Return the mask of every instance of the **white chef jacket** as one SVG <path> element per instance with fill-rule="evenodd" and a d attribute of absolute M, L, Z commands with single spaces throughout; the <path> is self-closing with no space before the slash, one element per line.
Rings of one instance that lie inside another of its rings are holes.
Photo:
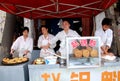
<path fill-rule="evenodd" d="M 48 45 L 48 44 L 50 41 L 54 36 L 52 34 L 48 34 L 48 35 L 45 39 L 44 35 L 41 35 L 38 40 L 38 45 L 37 43 L 38 48 L 41 48 L 40 55 L 40 57 L 44 57 L 52 55 L 50 53 L 50 52 L 53 53 L 54 53 L 54 52 L 53 48 L 57 45 L 56 44 L 50 45 L 50 48 L 46 49 L 42 49 L 41 46 L 45 46 Z"/>
<path fill-rule="evenodd" d="M 105 30 L 107 31 L 103 31 L 103 29 L 98 29 L 100 30 L 96 30 L 95 35 L 96 36 L 100 37 L 101 39 L 101 46 L 106 45 L 110 47 L 111 47 L 112 42 L 113 38 L 113 31 L 110 29 Z"/>
<path fill-rule="evenodd" d="M 76 31 L 69 29 L 67 35 L 64 30 L 58 33 L 50 42 L 50 44 L 54 44 L 55 43 L 59 40 L 61 41 L 60 46 L 59 52 L 60 52 L 63 57 L 67 57 L 66 50 L 66 40 L 65 42 L 67 36 L 68 37 L 80 37 L 80 36 Z"/>
<path fill-rule="evenodd" d="M 20 36 L 20 38 L 19 36 L 13 44 L 11 48 L 12 49 L 13 49 L 19 53 L 19 57 L 23 57 L 24 51 L 27 50 L 31 52 L 28 54 L 27 55 L 28 59 L 29 57 L 30 59 L 33 48 L 33 39 L 29 37 L 26 38 L 26 41 L 23 36 Z"/>

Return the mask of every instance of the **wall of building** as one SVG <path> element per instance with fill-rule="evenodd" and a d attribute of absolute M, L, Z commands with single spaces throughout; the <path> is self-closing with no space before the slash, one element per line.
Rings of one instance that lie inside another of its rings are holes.
<path fill-rule="evenodd" d="M 6 12 L 0 10 L 0 45 L 2 41 L 3 34 L 5 23 L 6 16 Z"/>
<path fill-rule="evenodd" d="M 24 18 L 24 26 L 28 27 L 29 29 L 29 37 L 34 38 L 34 32 L 35 34 L 34 29 L 34 20 L 28 19 L 29 18 Z"/>

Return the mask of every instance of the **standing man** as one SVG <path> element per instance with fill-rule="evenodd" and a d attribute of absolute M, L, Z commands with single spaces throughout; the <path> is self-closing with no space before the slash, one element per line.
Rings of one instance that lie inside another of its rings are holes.
<path fill-rule="evenodd" d="M 66 40 L 65 42 L 66 37 L 80 37 L 78 33 L 75 31 L 70 29 L 70 24 L 67 20 L 63 20 L 62 26 L 63 30 L 62 31 L 57 33 L 57 34 L 50 42 L 50 44 L 52 44 L 56 43 L 59 39 L 61 43 L 60 44 L 59 52 L 62 54 L 60 55 L 66 58 L 67 54 L 66 53 Z"/>
<path fill-rule="evenodd" d="M 102 57 L 105 58 L 107 57 L 105 56 L 112 56 L 110 58 L 106 58 L 108 59 L 112 58 L 110 59 L 115 59 L 114 55 L 110 53 L 108 53 L 108 51 L 111 47 L 111 46 L 113 39 L 113 32 L 110 28 L 112 21 L 112 20 L 108 18 L 104 18 L 102 21 L 102 29 L 96 30 L 95 35 L 96 36 L 100 37 L 101 39 L 101 45 Z"/>

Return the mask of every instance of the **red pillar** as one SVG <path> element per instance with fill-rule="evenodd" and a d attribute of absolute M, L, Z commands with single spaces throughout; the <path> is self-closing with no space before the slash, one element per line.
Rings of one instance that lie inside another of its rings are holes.
<path fill-rule="evenodd" d="M 82 25 L 83 31 L 82 32 L 82 36 L 91 36 L 92 35 L 93 23 L 93 19 L 91 18 L 84 18 L 86 17 L 82 18 Z"/>

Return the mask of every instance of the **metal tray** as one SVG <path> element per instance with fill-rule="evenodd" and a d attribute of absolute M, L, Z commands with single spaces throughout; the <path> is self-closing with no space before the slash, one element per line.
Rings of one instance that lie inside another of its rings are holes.
<path fill-rule="evenodd" d="M 17 65 L 25 63 L 29 61 L 29 58 L 27 58 L 27 60 L 22 62 L 16 63 L 7 63 L 2 61 L 1 64 L 4 65 Z"/>

